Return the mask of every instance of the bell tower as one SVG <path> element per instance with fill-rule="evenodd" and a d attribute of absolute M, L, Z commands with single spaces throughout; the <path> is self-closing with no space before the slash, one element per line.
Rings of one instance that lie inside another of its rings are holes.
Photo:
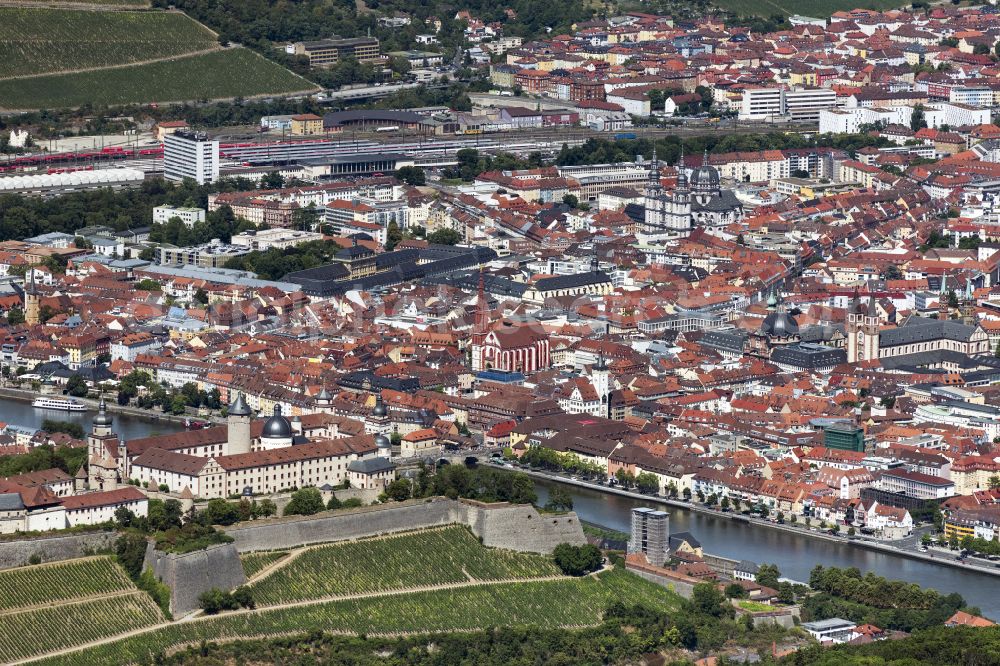
<path fill-rule="evenodd" d="M 90 490 L 101 491 L 116 490 L 119 484 L 119 471 L 118 467 L 119 441 L 112 428 L 114 419 L 108 414 L 105 400 L 101 398 L 98 414 L 93 420 L 91 433 L 88 437 L 88 455 L 87 484 Z"/>
<path fill-rule="evenodd" d="M 862 305 L 857 290 L 849 308 L 846 327 L 848 347 L 848 362 L 852 363 L 879 358 L 879 331 L 880 321 L 873 293 L 869 295 L 867 305 Z"/>
<path fill-rule="evenodd" d="M 29 277 L 25 290 L 25 306 L 24 311 L 25 321 L 28 325 L 33 326 L 40 323 L 40 297 L 37 291 L 34 279 L 34 270 L 30 268 L 28 273 Z"/>
<path fill-rule="evenodd" d="M 488 303 L 485 292 L 484 273 L 480 268 L 477 294 L 475 316 L 473 330 L 471 337 L 471 356 L 470 363 L 472 371 L 476 372 L 486 370 L 483 358 L 483 349 L 484 343 L 490 331 L 490 316 Z"/>

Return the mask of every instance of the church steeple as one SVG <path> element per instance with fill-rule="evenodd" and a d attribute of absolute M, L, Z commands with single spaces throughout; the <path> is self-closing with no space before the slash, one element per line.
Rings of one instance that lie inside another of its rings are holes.
<path fill-rule="evenodd" d="M 676 193 L 686 193 L 688 189 L 688 180 L 685 168 L 684 146 L 682 142 L 680 150 L 680 155 L 677 168 L 678 173 L 677 178 Z"/>
<path fill-rule="evenodd" d="M 659 165 L 655 143 L 654 142 L 652 158 L 650 162 L 650 169 L 647 175 L 647 190 L 652 194 L 658 193 L 661 189 Z"/>
<path fill-rule="evenodd" d="M 40 323 L 40 301 L 34 279 L 34 270 L 29 268 L 28 275 L 28 281 L 25 288 L 25 307 L 24 312 L 26 324 L 33 326 Z"/>

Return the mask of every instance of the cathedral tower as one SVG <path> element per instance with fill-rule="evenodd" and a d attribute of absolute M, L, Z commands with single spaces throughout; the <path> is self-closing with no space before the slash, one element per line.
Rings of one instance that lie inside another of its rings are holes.
<path fill-rule="evenodd" d="M 857 289 L 848 309 L 846 328 L 847 336 L 847 354 L 848 362 L 852 363 L 879 358 L 879 330 L 880 320 L 873 295 L 869 296 L 867 305 L 862 305 Z"/>

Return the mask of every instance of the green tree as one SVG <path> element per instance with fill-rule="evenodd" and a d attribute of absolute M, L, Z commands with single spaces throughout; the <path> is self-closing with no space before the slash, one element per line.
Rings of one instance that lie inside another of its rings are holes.
<path fill-rule="evenodd" d="M 393 250 L 398 243 L 403 240 L 403 236 L 397 224 L 395 220 L 390 221 L 386 232 L 386 238 L 385 249 L 389 251 Z"/>
<path fill-rule="evenodd" d="M 135 283 L 134 288 L 139 291 L 162 292 L 162 286 L 158 281 L 147 278 Z"/>
<path fill-rule="evenodd" d="M 16 306 L 7 311 L 7 321 L 9 325 L 16 326 L 25 323 L 25 318 L 23 308 Z"/>
<path fill-rule="evenodd" d="M 41 425 L 41 429 L 50 433 L 65 433 L 76 439 L 80 439 L 84 437 L 84 431 L 83 426 L 77 423 L 73 422 L 50 419 L 44 419 Z"/>
<path fill-rule="evenodd" d="M 220 498 L 210 499 L 203 512 L 209 524 L 213 524 L 226 526 L 234 524 L 240 520 L 240 510 L 238 505 Z"/>
<path fill-rule="evenodd" d="M 560 543 L 553 551 L 553 556 L 556 564 L 566 575 L 579 576 L 598 569 L 601 565 L 603 558 L 599 549 L 595 546 L 588 544 L 581 546 L 575 546 L 568 543 Z"/>
<path fill-rule="evenodd" d="M 140 534 L 133 532 L 126 532 L 116 540 L 115 551 L 116 559 L 132 580 L 137 580 L 141 574 L 147 546 L 147 539 Z"/>
<path fill-rule="evenodd" d="M 659 489 L 659 481 L 656 475 L 648 472 L 641 472 L 636 478 L 636 484 L 639 491 L 645 493 L 656 493 Z"/>
<path fill-rule="evenodd" d="M 462 236 L 455 230 L 448 228 L 441 228 L 425 236 L 427 241 L 434 244 L 447 245 L 451 246 L 456 245 L 463 240 Z"/>
<path fill-rule="evenodd" d="M 553 486 L 549 493 L 549 499 L 545 506 L 546 509 L 554 511 L 569 511 L 573 509 L 573 501 L 571 496 L 565 489 L 560 486 Z"/>
<path fill-rule="evenodd" d="M 259 502 L 255 503 L 252 509 L 252 514 L 255 519 L 258 518 L 273 516 L 277 514 L 277 508 L 274 502 L 269 499 L 264 499 Z"/>
<path fill-rule="evenodd" d="M 80 374 L 72 374 L 69 378 L 66 385 L 67 393 L 68 395 L 76 397 L 84 397 L 88 395 L 89 389 L 85 379 Z"/>
<path fill-rule="evenodd" d="M 726 598 L 735 599 L 743 598 L 747 596 L 747 591 L 742 586 L 737 583 L 732 583 L 727 585 L 724 591 Z"/>
<path fill-rule="evenodd" d="M 184 395 L 181 392 L 172 397 L 168 405 L 165 403 L 165 410 L 175 415 L 181 415 L 185 413 L 188 402 Z"/>
<path fill-rule="evenodd" d="M 226 610 L 234 610 L 238 608 L 238 604 L 231 594 L 224 590 L 217 588 L 212 588 L 202 593 L 199 597 L 199 604 L 206 614 L 213 615 Z"/>
<path fill-rule="evenodd" d="M 278 171 L 272 171 L 261 178 L 261 189 L 281 189 L 284 185 L 284 178 Z"/>
<path fill-rule="evenodd" d="M 410 498 L 412 493 L 410 480 L 404 479 L 397 479 L 386 485 L 385 493 L 388 498 L 397 501 L 404 501 Z"/>
<path fill-rule="evenodd" d="M 319 512 L 324 509 L 324 503 L 320 491 L 314 487 L 305 487 L 294 492 L 289 503 L 284 510 L 284 515 L 311 515 Z"/>
<path fill-rule="evenodd" d="M 412 186 L 422 186 L 426 184 L 426 175 L 423 168 L 416 166 L 405 166 L 397 170 L 395 175 L 398 180 Z"/>
<path fill-rule="evenodd" d="M 691 602 L 695 610 L 700 613 L 714 617 L 721 617 L 726 611 L 725 607 L 726 601 L 723 593 L 719 591 L 714 583 L 697 583 L 692 590 Z"/>
<path fill-rule="evenodd" d="M 927 123 L 925 117 L 923 105 L 917 104 L 914 108 L 911 116 L 910 125 L 911 130 L 915 132 L 927 128 Z"/>
<path fill-rule="evenodd" d="M 568 206 L 575 209 L 579 207 L 579 200 L 575 195 L 567 193 L 562 197 L 562 202 Z"/>
<path fill-rule="evenodd" d="M 776 564 L 761 564 L 755 577 L 756 582 L 764 586 L 774 589 L 778 589 L 778 580 L 780 576 L 779 570 Z"/>

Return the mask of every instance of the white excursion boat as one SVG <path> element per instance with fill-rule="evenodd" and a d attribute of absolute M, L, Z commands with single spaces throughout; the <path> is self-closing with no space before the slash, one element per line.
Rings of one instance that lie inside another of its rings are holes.
<path fill-rule="evenodd" d="M 73 399 L 45 397 L 38 397 L 32 402 L 32 406 L 36 408 L 75 412 L 82 412 L 87 410 L 87 406 Z"/>

